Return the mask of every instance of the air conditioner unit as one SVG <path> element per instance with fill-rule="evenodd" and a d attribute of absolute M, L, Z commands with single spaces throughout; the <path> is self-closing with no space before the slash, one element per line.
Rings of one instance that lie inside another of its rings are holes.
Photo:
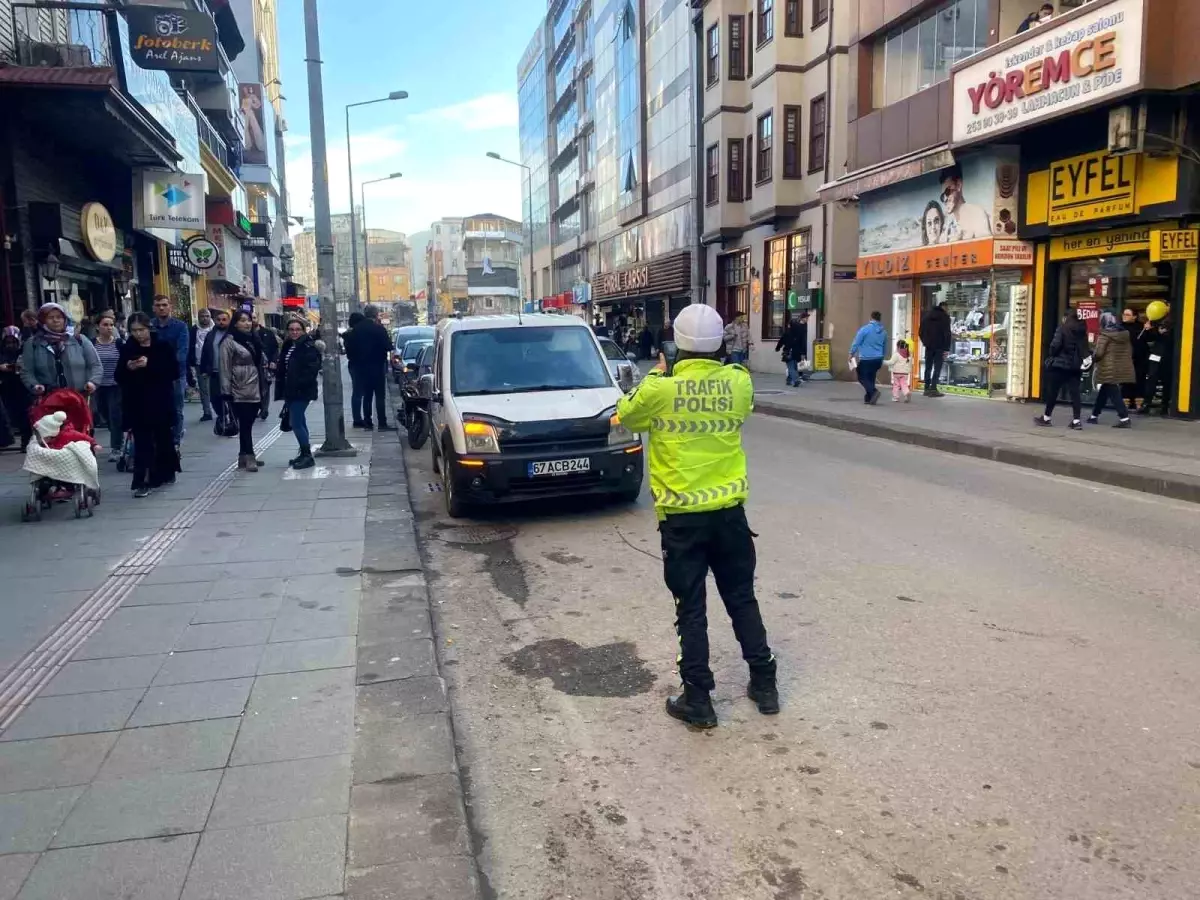
<path fill-rule="evenodd" d="M 1139 127 L 1142 108 L 1140 103 L 1137 109 L 1131 105 L 1118 106 L 1109 111 L 1108 130 L 1108 150 L 1110 154 L 1119 155 L 1141 152 L 1143 135 Z"/>

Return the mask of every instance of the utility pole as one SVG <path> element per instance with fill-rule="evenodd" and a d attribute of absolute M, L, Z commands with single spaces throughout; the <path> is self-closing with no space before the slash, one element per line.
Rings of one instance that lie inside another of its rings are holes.
<path fill-rule="evenodd" d="M 303 5 L 306 40 L 306 61 L 309 85 L 310 135 L 312 151 L 313 185 L 318 286 L 322 332 L 325 345 L 322 385 L 325 431 L 325 439 L 318 451 L 318 455 L 347 457 L 356 455 L 356 449 L 346 440 L 343 407 L 343 394 L 334 285 L 334 250 L 331 226 L 324 108 L 317 5 L 317 0 L 305 0 Z"/>

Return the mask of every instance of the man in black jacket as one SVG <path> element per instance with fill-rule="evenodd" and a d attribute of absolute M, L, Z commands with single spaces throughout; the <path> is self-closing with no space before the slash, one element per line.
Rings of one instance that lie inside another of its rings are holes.
<path fill-rule="evenodd" d="M 374 426 L 371 417 L 371 404 L 373 396 L 380 430 L 387 430 L 389 426 L 386 414 L 386 389 L 387 369 L 394 346 L 387 329 L 378 322 L 378 308 L 369 304 L 363 311 L 364 318 L 352 329 L 349 337 L 357 363 L 362 392 L 362 422 L 360 427 L 371 430 Z"/>
<path fill-rule="evenodd" d="M 925 350 L 924 381 L 924 395 L 930 397 L 940 397 L 945 396 L 937 390 L 945 354 L 950 350 L 953 342 L 950 317 L 942 303 L 935 306 L 923 315 L 919 330 L 919 336 Z"/>
<path fill-rule="evenodd" d="M 363 384 L 359 370 L 360 361 L 357 344 L 356 327 L 364 320 L 364 316 L 358 312 L 350 313 L 347 329 L 341 333 L 342 352 L 345 357 L 352 384 L 352 398 L 351 402 L 352 422 L 352 427 L 362 428 L 364 420 L 362 408 L 363 392 Z"/>

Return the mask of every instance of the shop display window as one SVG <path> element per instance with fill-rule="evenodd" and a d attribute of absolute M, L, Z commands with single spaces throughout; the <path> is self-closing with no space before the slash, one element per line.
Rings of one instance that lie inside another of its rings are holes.
<path fill-rule="evenodd" d="M 1009 343 L 1013 288 L 1021 282 L 1018 274 L 998 273 L 994 278 L 989 274 L 943 282 L 928 282 L 921 285 L 922 298 L 921 313 L 943 302 L 950 317 L 953 339 L 951 349 L 946 355 L 940 389 L 946 392 L 988 397 L 994 392 L 1005 392 L 1008 382 Z M 921 359 L 926 354 L 922 346 Z"/>

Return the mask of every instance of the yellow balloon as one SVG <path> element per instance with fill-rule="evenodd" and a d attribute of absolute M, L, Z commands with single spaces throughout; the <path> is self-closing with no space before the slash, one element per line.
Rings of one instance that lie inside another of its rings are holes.
<path fill-rule="evenodd" d="M 1158 321 L 1164 318 L 1168 312 L 1168 308 L 1167 304 L 1159 300 L 1155 300 L 1148 304 L 1146 311 L 1147 318 L 1151 321 Z"/>

